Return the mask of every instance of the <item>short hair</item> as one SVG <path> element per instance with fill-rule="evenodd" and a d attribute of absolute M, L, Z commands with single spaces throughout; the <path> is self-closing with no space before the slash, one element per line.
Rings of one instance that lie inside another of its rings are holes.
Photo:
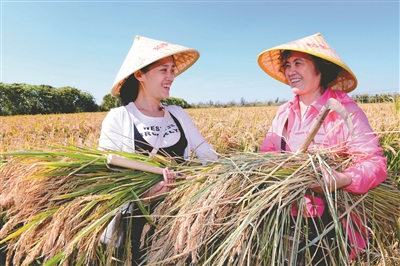
<path fill-rule="evenodd" d="M 321 77 L 320 86 L 323 86 L 324 88 L 328 87 L 329 84 L 336 80 L 342 68 L 334 63 L 316 56 L 309 54 L 308 54 L 311 58 L 314 64 L 315 69 L 317 74 L 321 73 Z M 281 50 L 279 58 L 281 64 L 279 70 L 283 73 L 285 73 L 285 64 L 287 60 L 291 55 L 292 54 L 292 50 Z"/>

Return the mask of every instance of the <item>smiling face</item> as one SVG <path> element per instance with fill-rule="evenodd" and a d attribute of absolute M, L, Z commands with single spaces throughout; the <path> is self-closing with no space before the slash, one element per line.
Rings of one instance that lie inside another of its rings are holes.
<path fill-rule="evenodd" d="M 172 56 L 167 57 L 157 61 L 150 66 L 148 68 L 147 72 L 143 74 L 137 76 L 137 79 L 143 83 L 147 91 L 155 100 L 159 101 L 169 97 L 170 88 L 174 80 L 175 76 L 175 65 Z"/>
<path fill-rule="evenodd" d="M 282 69 L 288 82 L 291 87 L 293 92 L 297 95 L 304 96 L 309 96 L 317 94 L 320 94 L 320 87 L 321 75 L 316 69 L 314 63 L 312 59 L 308 54 L 296 51 L 292 51 L 288 57 L 282 64 Z"/>

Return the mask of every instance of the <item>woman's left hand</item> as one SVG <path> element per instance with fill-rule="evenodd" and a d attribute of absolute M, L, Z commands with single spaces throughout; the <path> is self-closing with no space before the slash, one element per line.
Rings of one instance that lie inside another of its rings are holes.
<path fill-rule="evenodd" d="M 164 170 L 163 168 L 163 181 L 161 181 L 148 190 L 143 196 L 145 202 L 151 201 L 159 195 L 161 195 L 169 192 L 176 187 L 172 184 L 176 182 L 176 175 L 177 177 L 178 173 L 168 169 L 169 168 L 165 168 Z"/>
<path fill-rule="evenodd" d="M 168 192 L 175 188 L 174 184 L 173 186 L 172 184 L 176 182 L 176 177 L 179 173 L 176 172 L 172 170 L 169 170 L 167 167 L 163 169 L 163 180 L 164 184 L 163 184 L 165 188 L 165 192 Z"/>
<path fill-rule="evenodd" d="M 349 186 L 352 182 L 351 177 L 345 174 L 332 169 L 328 172 L 326 168 L 322 167 L 323 178 L 320 180 L 325 183 L 324 188 L 326 184 L 326 186 L 330 192 L 337 190 L 337 189 Z M 323 190 L 318 182 L 313 182 L 309 187 L 309 188 L 318 193 L 319 193 L 323 194 Z"/>

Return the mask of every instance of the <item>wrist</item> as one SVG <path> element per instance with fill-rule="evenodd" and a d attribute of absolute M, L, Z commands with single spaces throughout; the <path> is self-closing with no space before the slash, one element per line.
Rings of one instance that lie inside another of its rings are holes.
<path fill-rule="evenodd" d="M 151 188 L 143 194 L 141 198 L 142 202 L 146 204 L 150 202 L 151 202 L 151 200 L 152 192 L 151 194 L 152 188 Z"/>

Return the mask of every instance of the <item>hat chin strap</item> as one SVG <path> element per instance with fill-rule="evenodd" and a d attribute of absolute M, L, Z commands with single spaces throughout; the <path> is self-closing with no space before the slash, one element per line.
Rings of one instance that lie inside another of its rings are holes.
<path fill-rule="evenodd" d="M 139 81 L 141 85 L 141 86 L 144 90 L 144 92 L 151 98 L 149 99 L 153 100 L 159 107 L 160 112 L 161 110 L 165 113 L 168 118 L 170 118 L 168 111 L 165 109 L 161 103 L 162 102 L 157 102 L 150 94 L 147 90 L 142 81 Z"/>

